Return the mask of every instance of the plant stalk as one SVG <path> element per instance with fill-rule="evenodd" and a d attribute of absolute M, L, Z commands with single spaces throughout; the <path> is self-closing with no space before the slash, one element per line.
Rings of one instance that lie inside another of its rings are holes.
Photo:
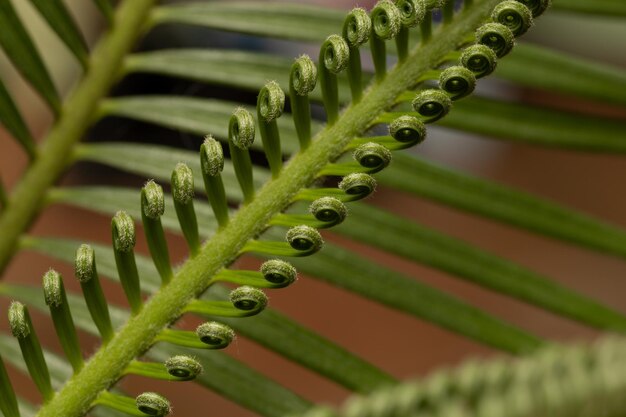
<path fill-rule="evenodd" d="M 348 107 L 337 122 L 320 132 L 310 147 L 294 156 L 284 168 L 281 175 L 265 184 L 254 200 L 240 209 L 226 226 L 205 244 L 198 255 L 184 264 L 170 283 L 157 292 L 145 305 L 143 310 L 124 325 L 106 347 L 100 349 L 86 364 L 82 371 L 74 375 L 52 400 L 41 408 L 37 417 L 81 417 L 100 393 L 110 387 L 119 377 L 131 361 L 147 350 L 164 327 L 178 318 L 186 305 L 207 288 L 213 275 L 236 259 L 240 251 L 247 241 L 262 232 L 269 220 L 286 207 L 300 190 L 310 184 L 325 165 L 339 156 L 350 140 L 365 131 L 374 119 L 393 104 L 397 96 L 412 86 L 421 74 L 433 67 L 452 50 L 488 16 L 493 7 L 503 0 L 484 0 L 475 2 L 474 6 L 463 11 L 441 32 L 435 34 L 430 42 L 413 52 L 407 60 L 389 72 L 383 80 L 366 91 L 362 101 Z"/>

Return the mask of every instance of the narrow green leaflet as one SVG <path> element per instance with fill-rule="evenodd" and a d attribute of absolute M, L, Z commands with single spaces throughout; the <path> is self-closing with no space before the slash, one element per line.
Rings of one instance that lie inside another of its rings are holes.
<path fill-rule="evenodd" d="M 470 97 L 455 102 L 453 110 L 445 117 L 437 121 L 439 125 L 484 135 L 501 140 L 529 143 L 548 147 L 597 152 L 626 153 L 626 123 L 612 119 L 588 116 L 539 107 L 506 102 L 500 100 L 477 97 Z M 392 112 L 383 115 L 376 121 L 379 123 L 388 123 L 406 112 Z"/>
<path fill-rule="evenodd" d="M 70 13 L 61 0 L 30 0 L 35 6 L 51 27 L 79 61 L 83 68 L 87 68 L 89 51 L 85 41 L 76 23 Z"/>
<path fill-rule="evenodd" d="M 391 378 L 367 362 L 280 314 L 267 308 L 261 315 L 249 318 L 227 321 L 236 331 L 267 347 L 280 352 L 291 359 L 359 392 L 367 392 L 373 388 L 391 382 Z M 33 250 L 70 263 L 74 261 L 74 252 L 81 242 L 62 239 L 49 239 L 26 237 L 21 242 L 22 249 Z M 142 289 L 149 292 L 155 292 L 160 286 L 158 275 L 150 259 L 142 256 L 136 256 L 137 265 L 142 282 Z M 95 249 L 99 274 L 117 280 L 116 268 L 111 248 L 96 244 L 90 244 Z M 290 337 L 276 336 L 287 332 L 293 335 L 302 333 L 302 337 Z M 212 291 L 222 291 L 218 294 L 223 294 L 225 290 L 214 285 Z M 255 323 L 254 328 L 249 328 L 249 319 Z M 263 332 L 255 330 L 260 327 L 267 328 Z M 221 316 L 218 321 L 227 322 Z M 325 356 L 320 356 L 318 352 L 325 352 Z"/>
<path fill-rule="evenodd" d="M 106 20 L 110 23 L 114 20 L 113 19 L 114 11 L 112 6 L 110 0 L 92 0 L 104 16 Z"/>
<path fill-rule="evenodd" d="M 163 343 L 155 346 L 148 352 L 148 356 L 159 361 L 163 361 L 174 355 L 187 354 L 196 358 L 203 364 L 204 372 L 193 381 L 215 391 L 241 405 L 268 417 L 276 415 L 280 416 L 303 412 L 310 407 L 310 403 L 292 392 L 238 361 L 221 352 L 216 351 L 192 350 Z M 46 313 L 47 309 L 39 288 L 14 285 L 0 284 L 0 294 L 19 300 Z M 99 335 L 81 296 L 73 294 L 68 294 L 68 298 L 76 325 L 80 328 L 94 335 Z M 109 306 L 112 320 L 117 327 L 122 324 L 128 319 L 128 312 L 117 307 Z M 98 407 L 99 415 L 106 414 L 109 410 Z M 0 347 L 2 341 L 0 335 Z"/>
<path fill-rule="evenodd" d="M 203 182 L 201 173 L 199 152 L 195 151 L 187 151 L 164 146 L 135 144 L 129 143 L 103 143 L 97 144 L 80 145 L 76 151 L 76 156 L 79 160 L 97 162 L 111 166 L 143 176 L 147 179 L 152 178 L 162 182 L 169 182 L 173 167 L 179 162 L 184 162 L 194 171 L 194 183 L 197 192 L 204 194 Z M 234 200 L 241 201 L 242 195 L 236 179 L 233 166 L 230 160 L 225 160 L 224 169 L 222 174 L 228 198 Z M 268 177 L 264 169 L 256 168 L 254 172 L 255 187 L 260 187 Z"/>
<path fill-rule="evenodd" d="M 31 159 L 34 157 L 36 150 L 36 146 L 33 138 L 10 94 L 6 89 L 1 79 L 0 80 L 0 121 L 14 137 L 15 137 Z"/>
<path fill-rule="evenodd" d="M 6 54 L 16 67 L 30 84 L 35 88 L 57 115 L 60 110 L 60 100 L 58 94 L 44 63 L 39 54 L 34 44 L 16 13 L 12 5 L 10 0 L 0 0 L 0 45 Z"/>
<path fill-rule="evenodd" d="M 338 33 L 341 29 L 345 15 L 343 11 L 292 3 L 215 2 L 213 3 L 198 3 L 164 6 L 155 9 L 151 17 L 153 25 L 165 23 L 181 23 L 260 36 L 265 36 L 321 43 L 330 33 Z"/>
<path fill-rule="evenodd" d="M 217 317 L 213 318 L 231 326 L 239 333 L 256 341 L 270 349 L 279 353 L 331 379 L 348 388 L 358 392 L 366 393 L 385 385 L 393 384 L 395 379 L 345 350 L 335 345 L 331 344 L 314 332 L 307 329 L 283 315 L 273 310 L 266 310 L 261 315 L 240 319 Z M 223 299 L 228 296 L 228 290 L 223 287 L 214 286 L 209 290 L 208 298 Z M 306 349 L 307 354 L 301 354 L 301 349 Z"/>
<path fill-rule="evenodd" d="M 125 72 L 145 72 L 178 77 L 206 83 L 212 83 L 257 91 L 261 89 L 268 80 L 276 80 L 287 94 L 289 89 L 289 72 L 293 59 L 263 53 L 234 50 L 183 49 L 174 49 L 170 50 L 161 50 L 131 55 L 125 60 Z M 347 103 L 350 99 L 348 83 L 346 78 L 344 74 L 338 76 L 339 86 L 339 100 Z M 318 87 L 310 93 L 310 99 L 322 101 L 321 91 Z"/>
<path fill-rule="evenodd" d="M 228 123 L 224 122 L 229 119 L 233 111 L 241 104 L 216 100 L 185 97 L 163 96 L 135 96 L 131 97 L 105 100 L 101 108 L 101 115 L 125 117 L 155 124 L 165 127 L 203 136 L 211 134 L 217 138 L 226 140 L 228 133 Z M 277 120 L 281 135 L 284 139 L 295 138 L 281 141 L 284 153 L 292 153 L 297 150 L 296 131 L 290 116 L 283 113 L 283 116 Z M 253 144 L 254 149 L 263 149 L 259 135 Z M 252 113 L 257 111 L 252 108 L 248 108 Z"/>
<path fill-rule="evenodd" d="M 611 224 L 607 224 L 602 221 L 524 192 L 446 168 L 403 153 L 396 153 L 392 165 L 376 176 L 380 183 L 394 188 L 430 199 L 450 206 L 482 215 L 490 219 L 495 219 L 570 243 L 576 244 L 592 249 L 626 258 L 626 232 Z"/>
<path fill-rule="evenodd" d="M 315 255 L 315 261 L 294 258 L 291 263 L 301 272 L 357 293 L 380 303 L 423 319 L 482 343 L 513 353 L 526 353 L 543 345 L 540 339 L 484 312 L 446 293 L 372 262 L 354 252 L 326 242 L 324 249 Z"/>
<path fill-rule="evenodd" d="M 404 257 L 450 273 L 457 277 L 464 279 L 495 291 L 530 303 L 594 327 L 626 333 L 626 316 L 564 287 L 547 278 L 488 252 L 481 250 L 461 241 L 411 222 L 398 216 L 357 202 L 350 206 L 351 223 L 338 226 L 333 230 Z"/>
<path fill-rule="evenodd" d="M 559 10 L 591 14 L 596 14 L 609 17 L 626 17 L 626 3 L 622 0 L 595 0 L 591 1 L 587 0 L 554 0 L 552 6 L 554 10 Z"/>
<path fill-rule="evenodd" d="M 622 93 L 626 90 L 626 72 L 622 69 L 528 43 L 524 43 L 516 46 L 513 53 L 498 62 L 498 67 L 494 75 L 524 85 L 597 100 L 626 106 L 626 95 Z M 596 2 L 586 2 L 591 5 Z"/>

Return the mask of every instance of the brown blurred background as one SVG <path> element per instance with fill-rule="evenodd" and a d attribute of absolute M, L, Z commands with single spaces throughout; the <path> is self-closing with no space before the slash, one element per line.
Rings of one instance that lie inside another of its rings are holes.
<path fill-rule="evenodd" d="M 397 377 L 404 378 L 423 375 L 436 368 L 453 365 L 470 356 L 493 355 L 493 351 L 424 322 L 414 319 L 303 275 L 295 287 L 271 293 L 271 306 L 341 345 Z M 416 152 L 433 160 L 540 195 L 626 228 L 626 198 L 621 182 L 626 172 L 626 158 L 618 156 L 561 151 L 482 138 L 439 128 L 429 130 L 429 138 Z M 369 202 L 473 244 L 552 277 L 625 313 L 626 262 L 563 244 L 380 187 Z M 460 296 L 465 300 L 523 328 L 551 340 L 568 341 L 595 337 L 595 332 L 516 301 L 493 294 L 462 282 L 448 275 L 351 242 L 328 233 L 326 237 L 352 246 L 392 268 Z M 536 40 L 564 50 L 625 67 L 626 61 L 619 39 L 626 39 L 626 28 L 621 21 L 548 13 L 524 40 Z M 228 353 L 271 377 L 310 400 L 337 404 L 348 394 L 346 390 L 241 337 L 227 349 Z M 255 414 L 192 384 L 157 383 L 137 378 L 124 380 L 122 384 L 132 393 L 155 389 L 171 398 L 177 416 L 250 416 Z M 32 233 L 39 235 L 61 235 L 110 243 L 109 219 L 83 210 L 55 205 L 46 210 L 33 227 Z M 24 0 L 16 2 L 22 15 L 27 19 L 61 90 L 67 92 L 79 72 L 74 61 Z M 491 80 L 481 83 L 479 92 L 486 94 L 505 94 L 533 103 L 539 102 L 576 111 L 589 109 L 618 118 L 626 118 L 624 111 L 562 97 L 538 95 L 535 91 L 517 89 L 503 82 Z M 41 102 L 13 71 L 4 56 L 0 56 L 0 73 L 24 112 L 33 131 L 40 137 L 48 129 L 51 119 Z M 74 276 L 70 267 L 31 253 L 20 253 L 6 271 L 4 281 L 39 285 L 42 274 L 52 266 L 68 277 Z M 171 140 L 150 126 L 116 120 L 99 125 L 89 136 L 91 140 L 129 137 L 144 141 Z M 90 165 L 81 165 L 73 168 L 62 180 L 64 184 L 73 184 L 114 182 L 139 187 L 145 180 Z M 0 173 L 7 188 L 11 188 L 25 168 L 26 160 L 18 148 L 0 127 Z M 88 39 L 93 43 L 103 28 L 103 23 L 89 1 L 69 1 Z M 34 313 L 37 331 L 45 344 L 58 353 L 62 352 L 48 318 Z M 222 46 L 237 43 L 230 35 L 202 41 L 189 40 L 201 31 L 185 30 L 177 33 L 176 41 Z M 40 401 L 28 378 L 11 370 L 11 375 L 22 396 L 34 402 Z M 117 95 L 144 90 L 155 79 L 132 77 L 115 90 Z M 170 235 L 172 255 L 178 263 L 186 257 L 182 240 Z M 202 88 L 170 80 L 166 88 L 177 95 Z M 112 303 L 124 304 L 124 299 L 112 284 L 104 287 Z M 97 347 L 97 339 L 81 334 L 87 353 Z M 352 8 L 352 1 L 318 1 L 331 7 Z M 152 49 L 165 35 L 153 34 L 143 44 Z M 147 253 L 142 233 L 138 231 L 138 252 Z M 259 263 L 253 259 L 240 259 L 241 266 L 253 268 Z M 181 143 L 198 144 L 197 138 L 180 135 Z M 7 331 L 7 321 L 3 312 L 0 316 L 0 329 Z M 72 279 L 66 279 L 67 286 L 74 290 L 79 289 Z M 197 323 L 185 318 L 182 325 L 191 328 Z M 5 312 L 9 300 L 1 299 L 0 310 Z M 293 56 L 302 51 L 294 45 Z M 268 42 L 262 48 L 272 48 L 272 42 Z"/>

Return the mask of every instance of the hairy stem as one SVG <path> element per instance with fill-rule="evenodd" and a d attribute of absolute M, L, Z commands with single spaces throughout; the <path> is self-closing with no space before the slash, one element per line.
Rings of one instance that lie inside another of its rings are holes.
<path fill-rule="evenodd" d="M 73 376 L 57 395 L 40 410 L 38 417 L 78 417 L 84 414 L 101 391 L 106 389 L 118 379 L 125 368 L 132 360 L 149 348 L 155 337 L 163 328 L 176 319 L 190 300 L 204 291 L 215 273 L 234 260 L 245 243 L 262 232 L 268 221 L 288 204 L 300 189 L 308 185 L 328 162 L 338 157 L 351 139 L 364 131 L 379 114 L 391 106 L 398 95 L 413 85 L 422 73 L 428 70 L 452 50 L 487 17 L 492 8 L 502 0 L 483 0 L 463 12 L 442 32 L 435 35 L 430 42 L 417 50 L 402 64 L 390 71 L 385 79 L 371 88 L 358 104 L 348 107 L 340 119 L 332 126 L 325 128 L 307 150 L 295 155 L 284 168 L 280 176 L 264 185 L 254 200 L 239 210 L 227 225 L 205 244 L 198 255 L 184 264 L 170 283 L 155 294 L 144 306 L 143 310 L 124 325 L 106 347 L 99 350 L 84 367 L 82 371 Z"/>
<path fill-rule="evenodd" d="M 155 0 L 126 0 L 119 6 L 112 29 L 102 40 L 92 54 L 89 64 L 89 69 L 84 78 L 67 100 L 61 112 L 61 117 L 45 139 L 38 150 L 36 159 L 14 190 L 0 219 L 0 229 L 2 233 L 0 240 L 0 273 L 5 269 L 15 250 L 20 235 L 24 233 L 36 217 L 42 206 L 42 201 L 48 189 L 56 182 L 71 160 L 73 146 L 78 142 L 90 125 L 98 107 L 99 100 L 105 96 L 116 79 L 122 60 L 136 42 L 144 22 Z"/>

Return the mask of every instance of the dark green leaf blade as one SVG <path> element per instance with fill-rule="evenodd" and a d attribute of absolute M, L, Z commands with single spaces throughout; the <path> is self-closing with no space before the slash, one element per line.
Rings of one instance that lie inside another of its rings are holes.
<path fill-rule="evenodd" d="M 16 67 L 30 84 L 35 88 L 48 104 L 57 115 L 61 108 L 59 96 L 43 61 L 34 44 L 16 13 L 12 5 L 10 0 L 0 0 L 0 41 L 0 45 Z"/>
<path fill-rule="evenodd" d="M 233 111 L 241 104 L 209 99 L 169 96 L 134 96 L 134 97 L 111 99 L 104 101 L 101 110 L 102 115 L 125 117 L 155 124 L 165 127 L 203 136 L 210 134 L 224 141 L 228 135 L 228 121 Z M 281 133 L 283 152 L 294 153 L 297 149 L 296 131 L 290 116 L 284 114 L 278 120 L 278 125 Z M 263 149 L 259 135 L 252 146 L 256 149 Z M 319 129 L 319 125 L 315 125 L 312 129 Z M 248 110 L 255 112 L 250 106 Z"/>
<path fill-rule="evenodd" d="M 615 226 L 568 208 L 509 187 L 454 171 L 406 154 L 396 153 L 392 164 L 377 177 L 382 184 L 457 208 L 478 214 L 538 233 L 592 249 L 626 258 L 626 232 Z"/>
<path fill-rule="evenodd" d="M 314 263 L 309 259 L 294 259 L 290 261 L 299 271 L 357 293 L 395 309 L 415 316 L 487 345 L 509 352 L 518 354 L 529 352 L 543 345 L 540 339 L 456 298 L 441 291 L 370 261 L 356 253 L 326 242 L 324 249 L 315 255 Z"/>
<path fill-rule="evenodd" d="M 37 9 L 46 20 L 50 26 L 56 33 L 78 60 L 82 67 L 86 70 L 88 63 L 88 47 L 75 21 L 62 1 L 63 0 L 31 0 Z"/>
<path fill-rule="evenodd" d="M 210 28 L 262 36 L 276 37 L 320 43 L 331 33 L 340 33 L 345 15 L 341 11 L 294 3 L 214 2 L 216 3 L 205 3 L 185 4 L 160 7 L 154 10 L 152 17 L 153 24 L 172 23 L 179 23 L 197 25 Z"/>
<path fill-rule="evenodd" d="M 34 158 L 36 151 L 36 146 L 33 138 L 10 94 L 6 89 L 1 79 L 0 81 L 0 121 L 14 137 L 15 137 L 31 159 Z"/>
<path fill-rule="evenodd" d="M 514 82 L 518 84 L 563 93 L 570 95 L 597 100 L 601 102 L 608 102 L 626 106 L 626 97 L 623 93 L 626 89 L 626 72 L 622 69 L 557 51 L 552 49 L 523 42 L 515 47 L 514 53 L 498 62 L 498 67 L 494 75 Z M 596 2 L 586 2 L 590 4 Z"/>
<path fill-rule="evenodd" d="M 591 1 L 585 0 L 553 0 L 553 6 L 554 10 L 558 10 L 589 14 L 596 14 L 609 17 L 626 17 L 626 3 L 621 0 L 595 0 Z"/>
<path fill-rule="evenodd" d="M 379 209 L 359 203 L 353 203 L 350 212 L 352 224 L 343 224 L 334 229 L 339 233 L 349 236 L 409 259 L 450 273 L 457 277 L 538 306 L 560 315 L 573 319 L 594 327 L 626 333 L 626 318 L 623 314 L 564 287 L 543 276 L 504 259 L 463 242 Z"/>
<path fill-rule="evenodd" d="M 455 102 L 454 108 L 448 115 L 437 122 L 438 125 L 484 135 L 499 140 L 528 143 L 548 147 L 591 152 L 626 153 L 626 123 L 612 119 L 596 117 L 521 104 L 479 97 L 470 97 Z M 406 112 L 391 112 L 381 116 L 376 122 L 388 123 Z"/>

